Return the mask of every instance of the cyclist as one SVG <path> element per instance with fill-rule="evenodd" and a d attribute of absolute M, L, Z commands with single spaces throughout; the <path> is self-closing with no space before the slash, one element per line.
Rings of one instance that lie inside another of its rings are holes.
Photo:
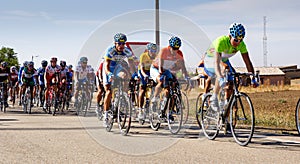
<path fill-rule="evenodd" d="M 0 71 L 0 82 L 4 84 L 1 86 L 0 87 L 3 87 L 4 94 L 3 92 L 4 100 L 4 104 L 7 108 L 8 106 L 7 100 L 8 96 L 7 89 L 7 84 L 10 80 L 11 82 L 10 77 L 10 68 L 9 70 L 7 62 L 3 61 L 5 62 L 1 62 Z"/>
<path fill-rule="evenodd" d="M 14 96 L 13 93 L 13 87 L 15 87 L 15 95 L 18 95 L 19 89 L 18 84 L 17 86 L 18 78 L 18 72 L 15 66 L 12 66 L 10 69 L 10 73 L 9 77 L 10 75 L 10 81 L 11 79 L 10 84 L 10 94 L 11 96 L 10 101 L 12 101 L 13 97 L 15 100 L 15 97 L 12 96 Z"/>
<path fill-rule="evenodd" d="M 30 103 L 31 101 L 31 107 L 33 107 L 33 102 L 32 104 L 33 96 L 33 88 L 36 84 L 35 82 L 39 81 L 38 80 L 38 75 L 36 69 L 34 67 L 34 62 L 30 61 L 28 64 L 28 65 L 22 72 L 21 78 L 22 82 L 22 95 L 25 95 L 26 87 L 29 86 L 30 86 L 30 90 L 31 98 Z"/>
<path fill-rule="evenodd" d="M 103 66 L 104 60 L 101 60 L 99 67 L 96 73 L 96 79 L 98 91 L 97 96 L 97 110 L 96 108 L 95 112 L 98 113 L 100 109 L 99 110 L 100 106 L 100 103 L 102 99 L 102 94 L 105 92 L 103 84 L 103 80 L 102 76 Z"/>
<path fill-rule="evenodd" d="M 226 66 L 222 68 L 228 68 L 230 72 L 235 72 L 229 61 L 229 58 L 235 55 L 239 50 L 241 54 L 243 59 L 243 60 L 246 65 L 248 72 L 254 73 L 254 69 L 247 50 L 246 45 L 243 40 L 245 36 L 245 29 L 243 25 L 238 23 L 232 23 L 229 29 L 229 35 L 225 36 L 221 36 L 214 40 L 210 47 L 206 52 L 206 56 L 204 58 L 204 70 L 207 75 L 212 78 L 216 78 L 215 83 L 213 94 L 211 98 L 211 104 L 214 111 L 218 111 L 218 100 L 217 96 L 221 87 L 224 87 L 226 84 L 226 80 L 222 72 L 226 69 L 220 69 L 223 67 L 220 65 L 225 64 Z M 226 96 L 227 101 L 232 93 L 233 89 L 232 83 L 229 81 L 229 87 L 226 91 L 225 98 Z M 259 86 L 254 77 L 252 79 L 253 87 Z"/>
<path fill-rule="evenodd" d="M 21 76 L 24 69 L 25 68 L 27 67 L 28 63 L 28 61 L 24 61 L 23 64 L 22 68 L 21 66 L 18 74 L 18 84 L 20 88 L 22 85 Z M 19 106 L 21 106 L 21 102 L 22 88 L 21 89 L 20 94 L 19 99 L 20 97 L 19 102 Z"/>
<path fill-rule="evenodd" d="M 189 76 L 184 63 L 183 53 L 182 52 L 182 51 L 178 49 L 181 47 L 181 39 L 178 37 L 174 36 L 170 38 L 169 42 L 169 46 L 161 49 L 160 51 L 153 62 L 150 69 L 150 75 L 152 78 L 157 84 L 155 88 L 153 100 L 152 98 L 151 102 L 153 103 L 157 102 L 158 98 L 157 96 L 159 92 L 161 87 L 164 88 L 168 87 L 167 79 L 168 80 L 177 81 L 176 77 L 169 71 L 173 69 L 180 65 L 184 76 L 185 78 L 189 78 Z M 165 90 L 165 94 L 167 97 L 168 93 L 168 91 L 166 88 Z M 161 109 L 163 114 L 162 117 L 164 117 L 164 110 L 166 109 Z M 166 96 L 164 99 L 166 100 Z"/>
<path fill-rule="evenodd" d="M 121 33 L 117 33 L 114 37 L 114 45 L 108 49 L 104 57 L 103 74 L 103 82 L 105 90 L 104 107 L 104 119 L 103 126 L 106 127 L 107 125 L 108 110 L 110 105 L 112 94 L 111 87 L 111 83 L 113 76 L 117 76 L 124 79 L 130 79 L 130 75 L 134 72 L 135 68 L 134 67 L 133 55 L 129 48 L 125 47 L 125 46 L 127 39 L 126 35 Z M 118 64 L 121 66 L 118 70 L 114 70 Z M 126 74 L 126 73 L 127 72 L 123 70 L 128 70 L 128 66 L 130 70 L 130 72 Z M 124 60 L 127 58 L 128 59 L 128 63 Z"/>
<path fill-rule="evenodd" d="M 155 58 L 157 50 L 157 45 L 153 43 L 148 43 L 147 46 L 147 50 L 140 56 L 140 60 L 138 68 L 138 73 L 141 83 L 140 83 L 139 102 L 139 106 L 138 104 L 139 109 L 139 113 L 138 117 L 140 120 L 144 120 L 145 119 L 143 113 L 142 115 L 142 110 L 144 102 L 144 98 L 147 85 L 147 84 L 149 81 L 150 73 L 150 69 L 152 62 L 153 59 Z"/>
<path fill-rule="evenodd" d="M 62 60 L 60 62 L 59 81 L 60 86 L 59 86 L 60 88 L 66 85 L 67 83 L 66 78 L 67 80 L 67 76 L 68 68 L 66 66 L 66 61 Z"/>
<path fill-rule="evenodd" d="M 67 88 L 69 92 L 69 100 L 67 101 L 70 101 L 72 96 L 73 87 L 74 75 L 73 77 L 74 72 L 72 68 L 74 67 L 71 65 L 69 65 L 68 68 L 68 70 L 66 74 Z"/>
<path fill-rule="evenodd" d="M 53 86 L 54 92 L 57 92 L 57 83 L 59 82 L 59 78 L 58 75 L 60 71 L 60 67 L 61 66 L 57 65 L 57 59 L 56 57 L 52 57 L 50 61 L 50 65 L 47 66 L 45 72 L 45 84 L 46 88 L 45 93 L 45 100 L 47 100 L 48 98 L 48 92 L 50 87 Z M 44 102 L 43 109 L 45 110 L 47 106 L 47 102 L 45 101 Z"/>
<path fill-rule="evenodd" d="M 44 78 L 47 65 L 48 65 L 48 62 L 45 60 L 44 59 L 41 63 L 41 67 L 38 69 L 37 74 L 38 72 L 38 77 L 40 89 L 39 91 L 41 92 L 37 94 L 39 94 L 40 102 L 40 107 L 43 107 L 44 102 L 44 98 L 43 94 L 45 90 L 45 78 Z"/>
<path fill-rule="evenodd" d="M 75 75 L 76 79 L 77 83 L 76 81 L 75 94 L 74 92 L 75 98 L 75 102 L 74 106 L 76 106 L 77 108 L 78 102 L 78 96 L 79 90 L 83 89 L 83 88 L 80 88 L 80 84 L 84 83 L 82 82 L 87 82 L 88 84 L 88 74 L 92 73 L 92 67 L 89 65 L 87 65 L 88 60 L 87 57 L 81 57 L 79 61 L 79 65 L 76 68 Z M 87 88 L 85 88 L 89 90 L 88 93 L 92 92 L 90 91 L 87 86 Z"/>

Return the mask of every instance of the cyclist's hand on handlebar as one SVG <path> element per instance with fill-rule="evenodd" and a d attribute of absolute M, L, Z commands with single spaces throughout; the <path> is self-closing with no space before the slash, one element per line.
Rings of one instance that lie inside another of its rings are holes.
<path fill-rule="evenodd" d="M 259 86 L 259 83 L 253 78 L 251 82 L 252 82 L 253 89 L 254 88 L 255 88 Z"/>

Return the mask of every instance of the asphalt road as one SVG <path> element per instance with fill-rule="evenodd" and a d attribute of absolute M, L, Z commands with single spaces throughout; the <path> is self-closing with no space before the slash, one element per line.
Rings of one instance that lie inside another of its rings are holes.
<path fill-rule="evenodd" d="M 128 136 L 122 136 L 119 132 L 117 126 L 113 127 L 112 132 L 107 132 L 102 126 L 102 122 L 97 119 L 93 110 L 89 112 L 87 117 L 76 116 L 73 111 L 68 112 L 54 116 L 46 114 L 40 109 L 34 107 L 32 115 L 22 113 L 21 108 L 14 108 L 10 107 L 6 113 L 0 113 L 0 163 L 172 163 L 202 163 L 206 162 L 213 163 L 274 163 L 299 163 L 300 159 L 300 137 L 292 134 L 277 134 L 265 129 L 257 129 L 251 143 L 245 147 L 237 145 L 231 135 L 220 134 L 214 141 L 207 140 L 202 134 L 195 121 L 191 119 L 187 125 L 181 130 L 179 135 L 174 136 L 167 130 L 167 126 L 163 125 L 158 131 L 152 131 L 148 123 L 140 125 L 136 122 L 133 123 Z"/>

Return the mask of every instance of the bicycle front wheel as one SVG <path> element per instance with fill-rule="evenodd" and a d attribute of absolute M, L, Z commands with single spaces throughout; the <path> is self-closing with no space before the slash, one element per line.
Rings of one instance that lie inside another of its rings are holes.
<path fill-rule="evenodd" d="M 299 135 L 300 135 L 300 98 L 297 103 L 297 104 L 295 112 L 295 121 L 297 130 Z"/>
<path fill-rule="evenodd" d="M 128 97 L 123 94 L 125 94 L 127 93 L 122 94 L 124 95 L 120 95 L 118 103 L 118 111 L 117 115 L 118 125 L 122 135 L 127 135 L 129 131 L 131 122 L 131 117 L 132 107 L 130 102 L 131 102 L 128 98 Z"/>
<path fill-rule="evenodd" d="M 201 106 L 200 113 L 201 119 L 201 123 L 202 129 L 204 134 L 208 139 L 213 140 L 215 139 L 219 132 L 219 119 L 218 115 L 212 108 L 210 104 L 210 97 L 213 95 L 210 93 L 208 93 L 204 98 L 203 102 Z"/>
<path fill-rule="evenodd" d="M 182 103 L 180 98 L 178 94 L 175 93 L 172 97 L 172 100 L 174 101 L 169 101 L 168 103 L 167 110 L 168 108 L 167 114 L 167 118 L 169 129 L 172 134 L 176 134 L 180 131 L 182 123 L 183 115 Z"/>
<path fill-rule="evenodd" d="M 254 132 L 255 120 L 254 111 L 252 103 L 250 98 L 247 94 L 243 93 L 239 93 L 239 95 L 235 96 L 233 100 L 230 105 L 230 125 L 233 137 L 238 144 L 242 146 L 246 146 L 251 140 Z"/>
<path fill-rule="evenodd" d="M 188 120 L 189 114 L 189 101 L 187 96 L 185 92 L 182 92 L 181 94 L 181 98 L 182 102 L 181 100 L 183 115 L 184 115 L 183 118 L 183 124 L 186 124 Z"/>
<path fill-rule="evenodd" d="M 199 126 L 201 129 L 201 113 L 202 99 L 202 95 L 204 94 L 200 93 L 197 98 L 196 103 L 196 112 L 195 110 L 196 114 L 196 119 Z"/>

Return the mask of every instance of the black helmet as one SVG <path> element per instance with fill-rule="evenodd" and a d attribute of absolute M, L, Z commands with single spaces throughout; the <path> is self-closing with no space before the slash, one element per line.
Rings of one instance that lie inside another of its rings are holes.
<path fill-rule="evenodd" d="M 42 67 L 46 67 L 48 64 L 49 63 L 45 60 L 44 59 L 41 63 Z"/>
<path fill-rule="evenodd" d="M 66 65 L 66 61 L 61 60 L 60 62 L 60 66 L 63 67 L 67 66 Z"/>

